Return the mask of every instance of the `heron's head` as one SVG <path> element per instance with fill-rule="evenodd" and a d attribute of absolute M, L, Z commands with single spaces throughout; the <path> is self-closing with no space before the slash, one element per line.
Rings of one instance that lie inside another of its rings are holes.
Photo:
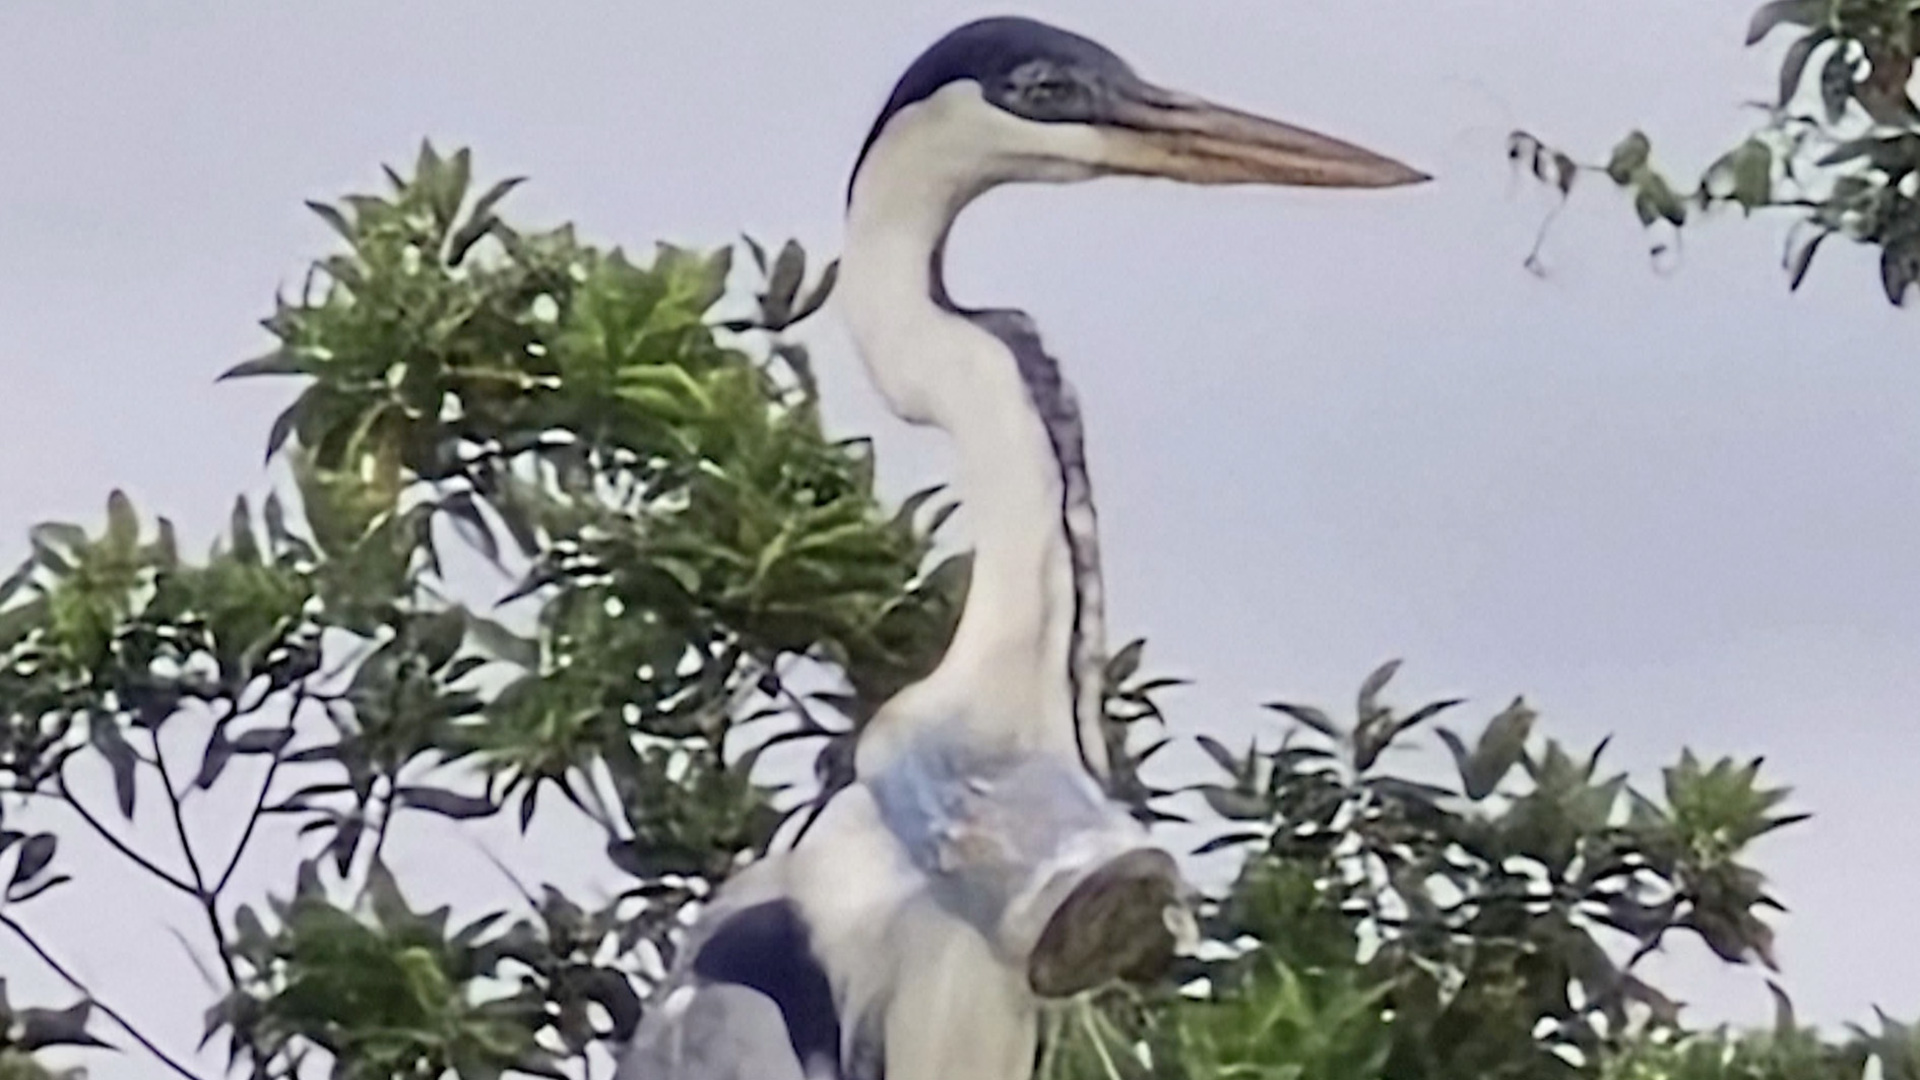
<path fill-rule="evenodd" d="M 996 184 L 1019 181 L 1070 181 L 1105 175 L 1154 176 L 1201 184 L 1259 184 L 1330 187 L 1386 187 L 1421 182 L 1428 176 L 1398 161 L 1332 137 L 1154 85 L 1141 78 L 1113 52 L 1088 39 L 1026 18 L 1002 17 L 979 20 L 954 30 L 919 57 L 902 78 L 872 129 L 855 170 L 852 193 L 857 194 L 863 174 L 879 170 L 927 174 L 914 179 L 958 183 L 963 199 Z"/>

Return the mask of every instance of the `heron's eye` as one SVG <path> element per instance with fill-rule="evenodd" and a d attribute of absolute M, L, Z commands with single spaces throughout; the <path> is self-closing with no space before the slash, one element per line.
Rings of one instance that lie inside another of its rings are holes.
<path fill-rule="evenodd" d="M 1057 113 L 1071 110 L 1081 104 L 1087 96 L 1087 88 L 1079 81 L 1060 69 L 1035 67 L 1016 71 L 1010 88 L 1018 101 L 1028 108 L 1036 111 Z"/>

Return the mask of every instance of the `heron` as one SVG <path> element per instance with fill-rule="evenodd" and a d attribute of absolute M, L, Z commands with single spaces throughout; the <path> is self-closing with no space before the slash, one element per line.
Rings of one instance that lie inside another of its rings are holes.
<path fill-rule="evenodd" d="M 1077 396 L 1023 312 L 962 307 L 949 295 L 942 271 L 947 240 L 959 214 L 982 193 L 1011 182 L 1065 183 L 1105 176 L 1159 177 L 1189 183 L 1386 189 L 1428 179 L 1412 167 L 1342 140 L 1152 84 L 1100 43 L 1029 18 L 995 16 L 952 30 L 909 65 L 871 127 L 848 182 L 837 303 L 872 384 L 899 419 L 943 431 L 952 444 L 974 543 L 971 583 L 951 643 L 932 672 L 882 705 L 858 736 L 854 782 L 833 797 L 803 841 L 736 874 L 699 916 L 620 1066 L 623 1080 L 1022 1080 L 1034 1070 L 1039 1005 L 1119 978 L 1151 975 L 1192 931 L 1188 889 L 1175 862 L 1105 787 L 1113 766 L 1103 718 L 1104 604 L 1096 520 Z"/>

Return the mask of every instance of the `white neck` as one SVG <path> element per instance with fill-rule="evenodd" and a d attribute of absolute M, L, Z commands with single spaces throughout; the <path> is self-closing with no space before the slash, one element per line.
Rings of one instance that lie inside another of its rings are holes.
<path fill-rule="evenodd" d="M 850 203 L 837 298 L 871 378 L 893 411 L 910 423 L 936 426 L 951 436 L 958 457 L 959 491 L 976 544 L 971 585 L 955 637 L 936 671 L 883 706 L 861 741 L 858 770 L 868 776 L 918 737 L 937 730 L 992 750 L 1049 752 L 1104 772 L 1104 752 L 1093 724 L 1090 740 L 1080 736 L 1069 670 L 1077 618 L 1074 571 L 1064 519 L 1061 465 L 1009 348 L 995 335 L 933 300 L 939 253 L 953 219 L 971 199 L 1007 177 L 967 139 L 992 134 L 977 93 L 948 89 L 916 107 L 921 115 L 894 119 L 859 171 Z"/>

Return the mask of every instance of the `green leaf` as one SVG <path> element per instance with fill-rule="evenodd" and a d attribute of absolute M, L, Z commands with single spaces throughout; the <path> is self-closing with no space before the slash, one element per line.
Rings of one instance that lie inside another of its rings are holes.
<path fill-rule="evenodd" d="M 231 367 L 217 377 L 216 381 L 226 381 L 232 379 L 269 375 L 312 374 L 307 361 L 284 349 L 279 349 Z"/>
<path fill-rule="evenodd" d="M 117 549 L 130 552 L 138 545 L 140 529 L 137 514 L 129 498 L 123 490 L 115 489 L 110 493 L 107 504 L 108 518 L 107 541 Z"/>
<path fill-rule="evenodd" d="M 1606 168 L 1608 176 L 1617 184 L 1626 185 L 1632 182 L 1636 174 L 1647 165 L 1650 155 L 1650 141 L 1642 131 L 1635 130 L 1623 139 L 1613 150 Z"/>
<path fill-rule="evenodd" d="M 1661 175 L 1648 169 L 1642 169 L 1636 178 L 1635 208 L 1643 225 L 1650 226 L 1657 220 L 1664 219 L 1676 227 L 1685 224 L 1686 212 L 1684 204 L 1679 196 Z"/>
<path fill-rule="evenodd" d="M 358 241 L 357 230 L 337 208 L 317 201 L 310 200 L 305 203 L 308 208 L 351 245 L 356 245 Z"/>

